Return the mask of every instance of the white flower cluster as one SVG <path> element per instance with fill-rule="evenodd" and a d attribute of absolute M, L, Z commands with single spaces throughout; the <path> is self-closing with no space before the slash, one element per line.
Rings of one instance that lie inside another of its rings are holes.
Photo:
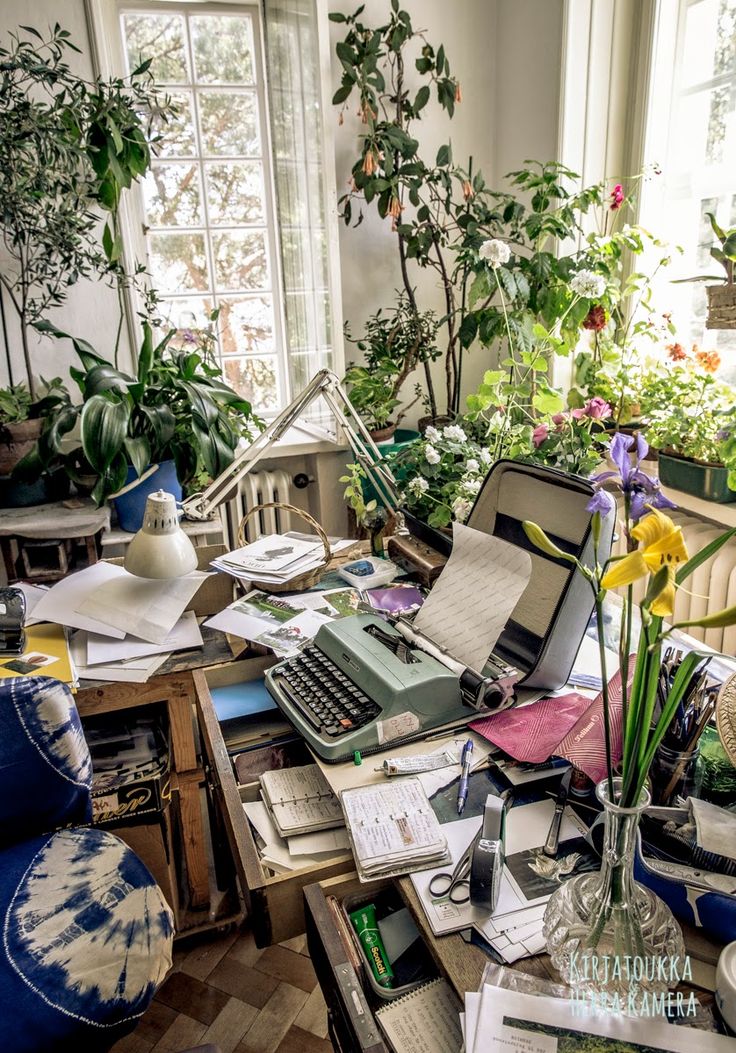
<path fill-rule="evenodd" d="M 431 443 L 434 443 L 440 440 L 441 436 L 439 430 L 433 426 L 429 425 L 425 430 L 424 435 L 426 440 Z"/>
<path fill-rule="evenodd" d="M 467 436 L 464 430 L 459 425 L 448 425 L 443 430 L 443 437 L 449 441 L 460 442 L 467 442 Z"/>
<path fill-rule="evenodd" d="M 605 281 L 603 277 L 587 269 L 582 269 L 571 279 L 570 286 L 573 292 L 579 296 L 594 300 L 600 298 L 605 290 Z"/>
<path fill-rule="evenodd" d="M 458 495 L 454 501 L 452 507 L 453 514 L 456 520 L 461 523 L 465 522 L 470 512 L 473 503 L 468 499 Z"/>
<path fill-rule="evenodd" d="M 498 267 L 508 262 L 511 255 L 511 251 L 506 243 L 498 239 L 487 239 L 481 245 L 479 249 L 479 254 L 480 258 L 485 260 L 494 268 Z"/>
<path fill-rule="evenodd" d="M 429 483 L 423 476 L 415 476 L 408 484 L 407 488 L 413 497 L 419 498 L 429 490 Z"/>
<path fill-rule="evenodd" d="M 435 465 L 439 463 L 441 459 L 441 455 L 435 447 L 428 443 L 425 448 L 425 457 L 428 463 L 432 465 Z"/>

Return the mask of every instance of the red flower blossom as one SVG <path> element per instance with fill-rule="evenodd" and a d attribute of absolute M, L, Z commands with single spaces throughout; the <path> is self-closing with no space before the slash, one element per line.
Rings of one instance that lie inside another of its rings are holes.
<path fill-rule="evenodd" d="M 587 315 L 582 323 L 583 329 L 599 332 L 605 327 L 607 320 L 606 312 L 603 306 L 599 304 L 591 307 Z"/>
<path fill-rule="evenodd" d="M 615 211 L 619 209 L 625 200 L 625 195 L 621 184 L 616 184 L 613 189 L 610 196 L 611 198 L 610 210 Z"/>
<path fill-rule="evenodd" d="M 541 423 L 535 427 L 532 438 L 535 448 L 539 448 L 548 437 L 549 429 L 547 423 Z"/>
<path fill-rule="evenodd" d="M 687 353 L 680 343 L 675 343 L 667 345 L 666 349 L 670 358 L 674 362 L 681 361 L 687 359 Z"/>

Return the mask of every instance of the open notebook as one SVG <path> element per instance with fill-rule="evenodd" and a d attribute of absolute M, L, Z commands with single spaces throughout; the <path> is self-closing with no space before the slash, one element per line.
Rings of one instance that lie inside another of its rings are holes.
<path fill-rule="evenodd" d="M 343 825 L 344 820 L 340 802 L 329 786 L 322 772 L 316 764 L 269 771 L 260 776 L 262 793 L 279 833 L 282 837 L 328 829 Z"/>

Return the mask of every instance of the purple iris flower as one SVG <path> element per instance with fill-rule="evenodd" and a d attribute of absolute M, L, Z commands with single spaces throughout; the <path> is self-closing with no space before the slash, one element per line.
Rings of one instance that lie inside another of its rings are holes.
<path fill-rule="evenodd" d="M 597 489 L 585 508 L 591 513 L 599 512 L 604 517 L 615 508 L 615 501 L 610 493 L 601 489 Z"/>
<path fill-rule="evenodd" d="M 661 491 L 659 479 L 649 475 L 641 469 L 640 464 L 650 449 L 645 439 L 639 434 L 635 437 L 616 432 L 609 448 L 610 457 L 619 471 L 607 471 L 592 477 L 592 482 L 598 487 L 607 480 L 616 479 L 620 490 L 628 499 L 630 519 L 636 523 L 647 511 L 647 507 L 675 509 L 675 504 Z M 599 489 L 587 506 L 588 510 L 606 513 L 597 501 L 600 491 Z M 630 456 L 630 452 L 635 443 L 634 460 Z"/>

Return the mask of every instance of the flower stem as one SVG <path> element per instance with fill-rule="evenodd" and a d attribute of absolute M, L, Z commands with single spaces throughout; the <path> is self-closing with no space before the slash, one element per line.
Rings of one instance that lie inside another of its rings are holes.
<path fill-rule="evenodd" d="M 606 652 L 603 631 L 603 596 L 600 589 L 596 593 L 595 603 L 597 626 L 597 632 L 601 670 L 605 744 L 608 790 L 610 798 L 613 802 L 614 798 L 612 755 L 610 727 L 610 706 L 608 688 L 608 679 L 606 669 Z"/>

